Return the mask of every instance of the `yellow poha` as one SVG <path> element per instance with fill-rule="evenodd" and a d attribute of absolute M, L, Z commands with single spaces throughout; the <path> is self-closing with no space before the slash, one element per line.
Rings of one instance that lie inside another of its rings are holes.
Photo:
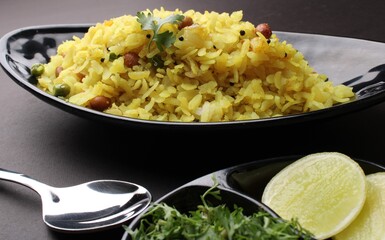
<path fill-rule="evenodd" d="M 149 120 L 189 122 L 205 122 L 247 120 L 279 116 L 312 111 L 327 108 L 337 104 L 350 101 L 354 96 L 352 88 L 342 85 L 335 86 L 328 80 L 326 75 L 315 72 L 303 55 L 289 43 L 280 40 L 275 34 L 267 35 L 250 22 L 242 20 L 243 16 L 242 10 L 230 13 L 200 12 L 189 10 L 184 12 L 178 9 L 171 11 L 161 8 L 141 12 L 142 17 L 155 17 L 155 24 L 169 17 L 183 15 L 182 21 L 163 24 L 159 29 L 158 35 L 139 21 L 139 16 L 126 15 L 110 19 L 90 27 L 82 38 L 76 37 L 60 44 L 55 55 L 44 66 L 44 72 L 38 79 L 38 87 L 54 95 L 56 89 L 64 84 L 68 89 L 61 97 L 74 104 L 116 115 Z M 165 39 L 162 33 L 169 34 Z M 166 45 L 158 45 L 159 41 Z"/>

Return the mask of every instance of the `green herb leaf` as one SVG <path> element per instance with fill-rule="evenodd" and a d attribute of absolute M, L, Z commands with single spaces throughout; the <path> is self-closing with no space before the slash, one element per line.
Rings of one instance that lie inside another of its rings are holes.
<path fill-rule="evenodd" d="M 142 12 L 137 12 L 137 21 L 141 24 L 142 30 L 149 30 L 153 31 L 153 35 L 149 43 L 154 42 L 159 50 L 162 51 L 166 48 L 170 47 L 174 43 L 176 39 L 173 32 L 167 31 L 160 33 L 159 32 L 162 26 L 167 23 L 172 24 L 176 24 L 184 19 L 184 16 L 179 14 L 169 16 L 163 19 L 158 17 L 153 16 L 151 12 L 146 13 Z"/>
<path fill-rule="evenodd" d="M 155 20 L 151 13 L 149 12 L 147 15 L 143 12 L 138 12 L 137 14 L 138 20 L 136 20 L 140 23 L 143 30 L 152 30 L 156 28 Z"/>
<path fill-rule="evenodd" d="M 172 32 L 167 31 L 162 33 L 154 35 L 153 40 L 156 44 L 159 50 L 162 51 L 165 49 L 163 48 L 168 48 L 174 43 L 176 38 L 173 34 Z"/>

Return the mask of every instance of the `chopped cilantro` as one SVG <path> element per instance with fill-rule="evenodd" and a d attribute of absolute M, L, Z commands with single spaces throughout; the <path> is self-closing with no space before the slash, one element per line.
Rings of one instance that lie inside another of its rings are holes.
<path fill-rule="evenodd" d="M 225 240 L 229 239 L 238 240 L 252 239 L 271 240 L 308 240 L 313 239 L 311 234 L 302 228 L 296 220 L 288 221 L 273 217 L 266 212 L 262 211 L 256 212 L 250 216 L 245 216 L 241 207 L 234 206 L 234 210 L 230 210 L 225 204 L 216 206 L 212 206 L 204 199 L 208 194 L 220 200 L 220 190 L 216 188 L 216 184 L 201 196 L 202 204 L 197 206 L 197 210 L 191 211 L 187 214 L 179 212 L 178 210 L 164 203 L 154 203 L 146 213 L 142 217 L 139 226 L 133 230 L 124 225 L 132 240 L 174 239 L 185 240 L 205 239 L 216 240 Z"/>

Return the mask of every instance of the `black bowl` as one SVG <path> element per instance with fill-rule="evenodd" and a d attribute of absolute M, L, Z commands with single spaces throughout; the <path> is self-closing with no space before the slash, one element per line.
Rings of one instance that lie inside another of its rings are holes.
<path fill-rule="evenodd" d="M 188 183 L 174 190 L 157 200 L 157 203 L 162 202 L 175 207 L 180 211 L 185 213 L 191 210 L 195 210 L 197 205 L 201 204 L 200 196 L 209 188 L 213 185 L 213 175 L 217 180 L 221 191 L 222 201 L 216 204 L 224 203 L 229 206 L 235 204 L 243 208 L 245 213 L 249 215 L 257 211 L 263 210 L 276 217 L 280 217 L 275 212 L 261 202 L 262 193 L 265 187 L 272 177 L 273 177 L 281 170 L 288 165 L 304 156 L 295 156 L 291 156 L 254 161 L 220 170 L 206 175 Z M 368 161 L 357 159 L 353 159 L 359 164 L 366 174 L 368 174 L 385 171 L 385 167 Z M 144 212 L 131 221 L 128 227 L 134 229 L 138 227 Z M 121 240 L 129 240 L 130 237 L 126 231 Z"/>
<path fill-rule="evenodd" d="M 179 211 L 183 213 L 187 213 L 190 211 L 195 211 L 197 208 L 197 206 L 202 204 L 201 196 L 212 186 L 201 185 L 197 185 L 192 183 L 183 186 L 173 191 L 159 199 L 155 202 L 161 202 L 166 203 L 170 206 L 174 206 Z M 279 216 L 272 210 L 268 207 L 262 203 L 258 201 L 243 194 L 228 188 L 218 187 L 220 191 L 221 200 L 208 196 L 205 198 L 214 206 L 222 204 L 226 204 L 230 209 L 235 205 L 243 208 L 243 213 L 247 215 L 251 215 L 255 212 L 266 212 L 272 216 L 278 218 Z M 134 229 L 138 227 L 143 216 L 139 216 L 134 219 L 128 227 Z M 131 239 L 126 230 L 122 239 L 123 240 L 127 240 Z"/>

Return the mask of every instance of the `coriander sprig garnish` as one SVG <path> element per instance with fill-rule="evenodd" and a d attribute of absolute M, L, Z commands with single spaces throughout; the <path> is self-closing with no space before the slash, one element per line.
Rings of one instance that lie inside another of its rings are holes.
<path fill-rule="evenodd" d="M 163 25 L 168 23 L 171 24 L 176 24 L 184 20 L 184 16 L 179 14 L 174 14 L 164 18 L 155 17 L 151 12 L 146 13 L 144 12 L 137 12 L 137 21 L 141 24 L 142 30 L 152 30 L 153 34 L 151 38 L 149 43 L 154 42 L 159 50 L 162 51 L 166 48 L 170 47 L 174 43 L 176 39 L 174 33 L 167 30 L 161 33 L 158 33 Z"/>

